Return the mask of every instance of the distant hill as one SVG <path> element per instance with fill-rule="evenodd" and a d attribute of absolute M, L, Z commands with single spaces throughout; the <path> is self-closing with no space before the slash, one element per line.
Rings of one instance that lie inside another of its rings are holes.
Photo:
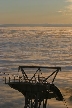
<path fill-rule="evenodd" d="M 0 24 L 0 27 L 72 27 L 72 24 Z"/>

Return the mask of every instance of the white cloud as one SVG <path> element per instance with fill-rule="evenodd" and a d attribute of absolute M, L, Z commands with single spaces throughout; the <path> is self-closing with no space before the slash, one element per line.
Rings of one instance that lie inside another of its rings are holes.
<path fill-rule="evenodd" d="M 58 13 L 62 13 L 64 15 L 72 15 L 72 0 L 66 0 L 64 1 L 69 3 L 67 4 L 66 5 L 64 8 L 57 11 Z"/>
<path fill-rule="evenodd" d="M 60 10 L 56 12 L 61 13 L 63 12 Z"/>
<path fill-rule="evenodd" d="M 72 4 L 66 7 L 68 10 L 72 11 Z"/>
<path fill-rule="evenodd" d="M 56 12 L 63 14 L 61 15 L 72 15 L 72 5 L 70 5 L 65 7 L 63 7 L 65 8 Z"/>
<path fill-rule="evenodd" d="M 67 0 L 65 1 L 69 3 L 68 6 L 65 7 L 66 12 L 64 12 L 68 15 L 72 16 L 72 0 Z"/>
<path fill-rule="evenodd" d="M 65 6 L 59 10 L 58 9 L 57 13 L 68 16 L 68 14 L 71 18 L 72 14 L 72 0 L 65 0 L 64 3 L 65 1 Z"/>
<path fill-rule="evenodd" d="M 66 2 L 72 2 L 72 0 L 66 0 Z"/>

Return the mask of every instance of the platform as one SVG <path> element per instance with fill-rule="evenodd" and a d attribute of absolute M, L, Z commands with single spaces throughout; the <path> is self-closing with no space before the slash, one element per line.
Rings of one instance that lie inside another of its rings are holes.
<path fill-rule="evenodd" d="M 25 99 L 25 104 L 24 108 L 40 108 L 41 103 L 43 103 L 43 108 L 46 108 L 48 98 L 49 99 L 54 98 L 59 101 L 63 101 L 63 97 L 60 91 L 53 83 L 58 72 L 62 70 L 61 69 L 60 67 L 52 67 L 36 66 L 19 66 L 18 69 L 18 71 L 21 70 L 23 75 L 23 79 L 24 78 L 22 81 L 20 76 L 18 79 L 17 78 L 16 80 L 14 76 L 14 80 L 10 80 L 12 79 L 9 77 L 9 81 L 7 82 L 5 77 L 5 84 L 7 84 L 12 88 L 19 91 L 20 92 L 24 95 Z M 53 72 L 51 72 L 53 73 L 42 80 L 42 78 L 38 75 L 37 81 L 35 76 L 39 70 L 40 73 L 42 68 L 53 69 L 57 69 Z M 25 71 L 25 68 L 38 68 L 32 77 L 29 79 Z M 51 83 L 49 81 L 48 83 L 48 78 L 52 76 L 54 74 L 55 74 L 53 79 Z M 36 79 L 33 79 L 34 78 Z"/>

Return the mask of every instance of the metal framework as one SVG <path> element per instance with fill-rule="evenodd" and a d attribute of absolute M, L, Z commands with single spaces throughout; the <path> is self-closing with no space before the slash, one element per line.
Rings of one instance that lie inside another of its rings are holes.
<path fill-rule="evenodd" d="M 52 67 L 36 66 L 19 66 L 18 69 L 19 72 L 21 69 L 23 76 L 22 75 L 23 79 L 22 81 L 20 76 L 18 80 L 18 82 L 15 78 L 14 76 L 14 81 L 11 81 L 11 79 L 9 76 L 9 82 L 6 82 L 6 77 L 5 80 L 5 84 L 8 84 L 10 87 L 15 89 L 22 93 L 25 97 L 25 104 L 24 108 L 40 108 L 41 104 L 43 104 L 43 108 L 46 108 L 47 102 L 47 100 L 52 98 L 56 98 L 56 100 L 63 101 L 63 97 L 60 91 L 53 83 L 55 79 L 58 72 L 61 71 L 61 67 Z M 48 69 L 54 69 L 56 70 L 52 72 L 52 74 L 43 79 L 38 75 L 38 79 L 37 77 L 38 80 L 36 80 L 36 77 L 35 77 L 37 73 L 37 72 L 41 72 L 41 68 L 42 70 L 43 68 Z M 35 68 L 37 69 L 33 76 L 29 79 L 25 71 L 25 68 Z M 54 77 L 51 83 L 50 84 L 47 80 L 53 75 L 54 75 Z M 32 79 L 34 78 L 35 80 Z"/>

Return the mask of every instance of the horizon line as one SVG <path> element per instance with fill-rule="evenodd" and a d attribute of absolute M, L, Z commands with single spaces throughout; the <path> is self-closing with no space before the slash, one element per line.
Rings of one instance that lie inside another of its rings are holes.
<path fill-rule="evenodd" d="M 23 27 L 37 27 L 35 26 L 42 27 L 40 26 L 47 27 L 72 27 L 72 24 L 50 24 L 46 23 L 48 24 L 44 23 L 42 24 L 0 24 L 0 27 L 20 27 L 18 26 Z"/>

